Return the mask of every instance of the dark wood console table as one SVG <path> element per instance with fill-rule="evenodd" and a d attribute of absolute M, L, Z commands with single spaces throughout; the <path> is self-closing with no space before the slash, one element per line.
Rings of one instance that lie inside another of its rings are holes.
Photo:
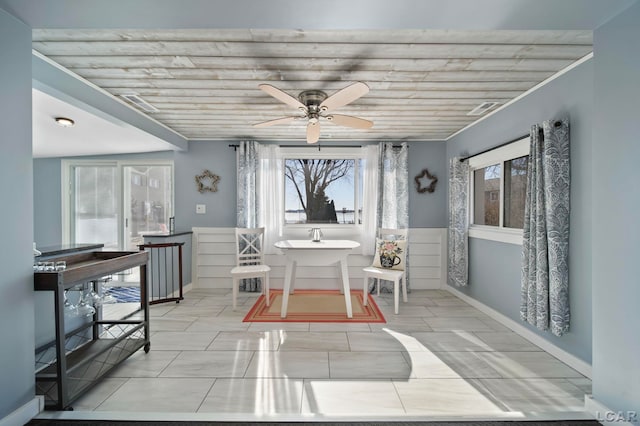
<path fill-rule="evenodd" d="M 41 272 L 34 272 L 34 290 L 39 291 L 50 291 L 54 294 L 55 340 L 36 348 L 36 393 L 45 396 L 45 408 L 58 410 L 71 409 L 70 404 L 108 372 L 122 361 L 141 348 L 148 352 L 150 347 L 149 332 L 149 310 L 147 292 L 147 270 L 148 252 L 119 252 L 95 251 L 60 257 L 51 260 L 66 262 L 67 268 L 61 271 Z M 93 317 L 89 317 L 79 326 L 70 331 L 65 328 L 65 315 L 64 311 L 65 291 L 77 286 L 86 286 L 107 276 L 136 267 L 139 267 L 140 285 L 140 301 L 139 314 L 116 320 L 109 319 L 103 320 L 98 309 Z"/>

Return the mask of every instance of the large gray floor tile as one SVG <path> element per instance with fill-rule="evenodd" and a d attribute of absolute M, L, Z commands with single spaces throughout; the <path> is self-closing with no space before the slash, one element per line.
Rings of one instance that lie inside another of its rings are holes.
<path fill-rule="evenodd" d="M 582 390 L 565 379 L 477 379 L 490 392 L 495 402 L 505 410 L 531 413 L 562 411 L 582 411 L 584 407 L 584 394 Z"/>
<path fill-rule="evenodd" d="M 283 339 L 281 340 L 280 351 L 349 351 L 349 346 L 346 333 L 338 332 L 303 332 L 293 331 L 283 333 Z"/>
<path fill-rule="evenodd" d="M 435 316 L 440 317 L 474 317 L 483 318 L 487 315 L 476 309 L 470 306 L 454 306 L 450 305 L 448 306 L 432 306 L 428 308 Z"/>
<path fill-rule="evenodd" d="M 125 383 L 129 380 L 128 378 L 106 377 L 101 380 L 88 392 L 71 404 L 72 408 L 76 411 L 93 411 Z"/>
<path fill-rule="evenodd" d="M 214 383 L 214 379 L 194 378 L 132 378 L 121 386 L 96 409 L 100 411 L 149 412 L 184 412 L 195 413 Z"/>
<path fill-rule="evenodd" d="M 568 379 L 565 379 L 582 390 L 581 391 L 585 394 L 592 394 L 592 380 L 585 377 L 580 377 L 582 378 L 566 378 Z"/>
<path fill-rule="evenodd" d="M 203 332 L 216 333 L 219 331 L 241 331 L 249 329 L 250 323 L 243 323 L 241 318 L 213 317 L 202 317 L 196 319 L 186 330 L 186 332 Z"/>
<path fill-rule="evenodd" d="M 163 370 L 173 361 L 180 352 L 176 351 L 153 350 L 146 354 L 143 350 L 139 350 L 124 361 L 109 374 L 110 377 L 119 377 L 123 378 L 136 377 L 158 377 Z"/>
<path fill-rule="evenodd" d="M 482 351 L 491 350 L 490 346 L 477 337 L 475 333 L 464 331 L 456 332 L 415 332 L 411 334 L 416 340 L 428 350 L 436 352 L 451 351 Z"/>
<path fill-rule="evenodd" d="M 432 318 L 425 318 L 424 321 L 435 331 L 451 331 L 460 332 L 467 331 L 465 332 L 484 331 L 493 331 L 493 328 L 488 324 L 474 317 L 434 317 Z"/>
<path fill-rule="evenodd" d="M 487 344 L 493 351 L 542 351 L 542 349 L 520 336 L 513 332 L 475 332 L 474 334 L 481 340 Z"/>
<path fill-rule="evenodd" d="M 209 317 L 218 315 L 225 308 L 222 306 L 205 306 L 197 304 L 195 305 L 181 305 L 168 313 L 165 316 L 169 315 L 173 318 L 182 316 L 187 317 Z"/>
<path fill-rule="evenodd" d="M 486 352 L 482 353 L 478 352 L 477 355 L 505 378 L 562 378 L 575 377 L 579 378 L 583 376 L 579 373 L 545 352 Z"/>
<path fill-rule="evenodd" d="M 201 332 L 164 332 L 153 332 L 150 338 L 151 344 L 151 350 L 197 350 L 204 350 L 209 346 L 216 336 L 218 332 Z"/>
<path fill-rule="evenodd" d="M 227 351 L 231 350 L 244 351 L 270 351 L 277 350 L 283 337 L 280 332 L 272 331 L 257 332 L 251 331 L 220 331 L 207 350 L 223 350 Z"/>
<path fill-rule="evenodd" d="M 409 366 L 410 370 L 410 378 L 460 378 L 459 373 L 450 366 L 444 360 L 440 358 L 439 353 L 437 353 L 426 351 L 420 351 L 416 352 L 403 352 L 402 354 Z"/>
<path fill-rule="evenodd" d="M 322 352 L 300 351 L 301 352 L 287 351 L 277 352 L 271 351 L 255 352 L 244 377 L 268 377 L 291 378 L 329 378 L 329 356 L 327 352 Z"/>
<path fill-rule="evenodd" d="M 350 351 L 417 351 L 423 349 L 422 345 L 411 336 L 390 331 L 381 331 L 379 332 L 347 332 L 347 337 L 349 341 Z"/>
<path fill-rule="evenodd" d="M 234 413 L 248 413 L 258 415 L 293 414 L 300 414 L 303 389 L 303 381 L 294 379 L 261 378 L 255 379 L 244 378 L 240 379 L 218 379 L 209 392 L 197 412 Z"/>
<path fill-rule="evenodd" d="M 397 392 L 390 380 L 311 380 L 307 379 L 304 383 L 304 390 L 302 404 L 302 414 L 315 414 L 331 416 L 339 415 L 366 416 L 380 415 L 385 416 L 403 415 L 405 412 Z"/>
<path fill-rule="evenodd" d="M 380 331 L 391 330 L 397 332 L 408 333 L 416 331 L 432 331 L 432 329 L 425 321 L 422 317 L 404 317 L 399 315 L 397 316 L 385 316 L 387 323 L 370 323 L 369 326 L 372 331 Z"/>
<path fill-rule="evenodd" d="M 161 374 L 161 377 L 199 377 L 220 378 L 243 377 L 253 355 L 253 351 L 184 351 L 177 356 L 165 369 Z"/>
<path fill-rule="evenodd" d="M 171 317 L 166 316 L 162 317 L 150 317 L 150 330 L 154 331 L 184 331 L 197 319 L 194 317 Z"/>
<path fill-rule="evenodd" d="M 393 304 L 387 305 L 381 305 L 380 310 L 385 318 L 392 318 L 396 316 L 402 315 L 402 317 L 433 317 L 434 315 L 428 307 L 422 306 L 406 304 L 401 300 L 399 304 L 398 313 L 399 314 L 395 314 L 395 308 Z"/>
<path fill-rule="evenodd" d="M 329 352 L 329 370 L 331 378 L 342 379 L 389 379 L 393 378 L 403 379 L 410 378 L 411 370 L 407 361 L 403 356 L 401 352 Z"/>
<path fill-rule="evenodd" d="M 474 386 L 474 383 L 467 380 L 466 379 L 413 379 L 406 381 L 395 380 L 393 381 L 407 414 L 420 415 L 445 416 L 465 416 L 482 415 L 486 416 L 499 414 L 504 411 L 501 406 L 493 401 L 487 390 L 482 387 Z"/>
<path fill-rule="evenodd" d="M 462 378 L 501 378 L 502 376 L 499 371 L 495 369 L 485 360 L 478 355 L 489 352 L 437 352 L 436 355 Z"/>

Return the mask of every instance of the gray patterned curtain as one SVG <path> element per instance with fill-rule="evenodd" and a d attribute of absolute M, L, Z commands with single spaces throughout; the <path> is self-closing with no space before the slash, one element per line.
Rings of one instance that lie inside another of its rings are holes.
<path fill-rule="evenodd" d="M 448 241 L 448 284 L 454 286 L 466 286 L 468 283 L 468 260 L 469 200 L 469 165 L 468 161 L 460 161 L 460 157 L 453 157 L 450 161 L 449 186 L 449 218 Z"/>
<path fill-rule="evenodd" d="M 237 226 L 243 228 L 253 228 L 258 226 L 259 209 L 258 184 L 259 157 L 258 154 L 259 144 L 255 141 L 241 141 L 236 151 L 237 169 Z M 257 292 L 262 290 L 258 278 L 243 279 L 240 285 L 240 291 L 246 291 Z"/>
<path fill-rule="evenodd" d="M 378 198 L 377 215 L 379 228 L 404 229 L 408 228 L 408 194 L 409 190 L 408 181 L 408 145 L 405 141 L 397 148 L 390 142 L 379 143 Z M 409 268 L 409 246 L 408 244 L 405 259 L 405 278 L 407 286 L 407 291 L 410 291 Z M 393 292 L 393 283 L 381 279 L 380 286 L 381 292 Z M 373 290 L 373 283 L 369 283 L 369 289 Z"/>
<path fill-rule="evenodd" d="M 525 214 L 523 233 L 523 258 L 521 288 L 521 319 L 544 331 L 550 329 L 554 335 L 560 336 L 569 330 L 570 319 L 569 298 L 569 270 L 568 259 L 569 251 L 570 175 L 569 125 L 567 120 L 559 121 L 552 120 L 543 122 L 542 129 L 537 125 L 532 126 L 530 137 L 530 153 L 528 165 L 528 179 L 526 191 Z"/>

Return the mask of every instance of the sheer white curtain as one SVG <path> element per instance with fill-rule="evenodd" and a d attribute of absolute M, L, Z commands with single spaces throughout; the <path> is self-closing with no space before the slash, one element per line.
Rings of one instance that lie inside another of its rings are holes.
<path fill-rule="evenodd" d="M 409 224 L 408 210 L 409 206 L 408 199 L 409 186 L 408 167 L 408 144 L 405 142 L 397 146 L 389 142 L 379 143 L 378 174 L 378 191 L 377 226 L 381 228 L 400 229 L 407 229 Z M 409 245 L 407 243 L 405 257 L 405 279 L 408 292 L 410 291 L 409 250 Z M 392 282 L 381 280 L 380 285 L 380 290 L 386 292 L 392 292 L 393 286 Z M 369 285 L 371 291 L 373 286 Z"/>
<path fill-rule="evenodd" d="M 260 225 L 265 227 L 264 244 L 264 250 L 266 254 L 272 254 L 276 252 L 273 244 L 281 238 L 283 234 L 284 202 L 284 181 L 283 160 L 280 153 L 280 148 L 276 145 L 259 145 L 258 153 L 259 161 L 258 173 L 260 177 L 257 190 L 260 208 L 258 213 Z"/>
<path fill-rule="evenodd" d="M 257 196 L 256 188 L 259 182 L 258 169 L 258 156 L 259 144 L 255 141 L 241 141 L 236 149 L 237 171 L 237 226 L 244 228 L 253 228 L 258 226 L 258 213 L 260 210 L 259 200 Z"/>
<path fill-rule="evenodd" d="M 258 142 L 254 141 L 242 141 L 236 150 L 237 172 L 237 226 L 241 228 L 254 228 L 259 226 L 259 213 L 261 209 L 260 200 L 257 194 L 256 188 L 259 184 L 260 178 L 258 171 L 259 160 L 258 156 L 259 146 Z M 258 278 L 241 279 L 240 287 L 240 291 L 257 292 L 261 291 L 261 284 Z M 240 248 L 236 246 L 236 251 Z"/>
<path fill-rule="evenodd" d="M 378 190 L 379 173 L 378 169 L 379 159 L 379 152 L 377 144 L 363 147 L 365 161 L 365 165 L 363 187 L 363 214 L 362 218 L 363 224 L 362 247 L 362 251 L 364 255 L 374 255 L 375 251 L 375 240 L 377 229 Z"/>
<path fill-rule="evenodd" d="M 394 147 L 393 143 L 387 142 L 379 144 L 379 157 L 378 162 L 379 166 L 378 207 L 378 225 L 383 228 L 408 228 L 408 146 L 406 142 L 401 144 L 399 147 Z"/>

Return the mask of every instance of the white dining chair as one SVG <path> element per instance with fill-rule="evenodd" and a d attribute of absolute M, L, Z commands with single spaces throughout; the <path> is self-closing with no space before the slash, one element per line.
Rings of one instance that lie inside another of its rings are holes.
<path fill-rule="evenodd" d="M 364 306 L 368 304 L 369 282 L 369 278 L 374 278 L 374 285 L 377 289 L 377 295 L 380 296 L 380 280 L 384 280 L 393 282 L 394 307 L 395 314 L 399 314 L 399 300 L 400 286 L 402 287 L 403 301 L 408 302 L 407 294 L 405 269 L 406 261 L 402 260 L 395 266 L 393 261 L 386 263 L 380 259 L 380 243 L 386 241 L 404 241 L 405 249 L 402 258 L 405 258 L 408 241 L 406 229 L 398 229 L 380 228 L 378 231 L 378 237 L 376 240 L 376 253 L 374 257 L 374 261 L 371 266 L 363 268 L 364 275 L 363 302 Z"/>
<path fill-rule="evenodd" d="M 264 264 L 263 244 L 264 236 L 264 227 L 260 228 L 235 228 L 236 240 L 236 267 L 230 270 L 233 280 L 233 310 L 236 310 L 237 302 L 237 297 L 241 280 L 251 278 L 260 278 L 267 306 L 269 306 L 269 279 L 270 267 Z"/>

